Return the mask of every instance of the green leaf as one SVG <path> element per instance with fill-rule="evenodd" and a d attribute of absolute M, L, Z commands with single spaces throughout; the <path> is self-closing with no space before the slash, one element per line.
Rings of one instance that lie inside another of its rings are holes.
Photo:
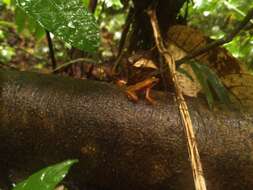
<path fill-rule="evenodd" d="M 3 0 L 3 3 L 7 4 L 5 5 L 10 5 L 11 4 L 11 0 Z"/>
<path fill-rule="evenodd" d="M 191 75 L 187 72 L 188 71 L 180 67 L 176 70 L 179 72 L 182 74 L 183 74 L 189 79 L 192 81 L 194 81 L 194 80 Z"/>
<path fill-rule="evenodd" d="M 201 65 L 196 63 L 197 62 L 191 62 L 190 64 L 194 73 L 195 73 L 196 77 L 200 84 L 206 96 L 207 101 L 210 108 L 212 108 L 214 102 L 214 98 L 208 83 L 206 74 L 202 71 L 202 69 Z"/>
<path fill-rule="evenodd" d="M 82 0 L 85 7 L 88 8 L 89 2 L 89 0 Z"/>
<path fill-rule="evenodd" d="M 204 72 L 206 74 L 209 85 L 213 88 L 220 101 L 225 104 L 228 105 L 231 103 L 229 96 L 229 94 L 227 90 L 224 86 L 219 79 L 219 77 L 210 69 L 205 65 L 201 65 L 202 69 Z"/>
<path fill-rule="evenodd" d="M 207 101 L 210 108 L 212 108 L 214 100 L 214 93 L 215 93 L 220 101 L 226 105 L 229 106 L 231 102 L 229 96 L 229 94 L 227 90 L 224 86 L 219 79 L 219 78 L 209 67 L 205 65 L 199 64 L 196 62 L 191 62 L 190 64 L 206 96 Z M 213 88 L 213 92 L 212 90 Z"/>
<path fill-rule="evenodd" d="M 37 40 L 39 40 L 43 37 L 44 37 L 46 33 L 45 32 L 44 28 L 43 28 L 38 24 L 36 24 L 35 29 L 35 36 Z"/>
<path fill-rule="evenodd" d="M 107 6 L 110 7 L 115 7 L 117 9 L 124 7 L 123 6 L 120 0 L 107 0 L 106 3 Z"/>
<path fill-rule="evenodd" d="M 85 51 L 94 52 L 98 47 L 100 42 L 99 38 L 99 28 L 95 19 L 91 13 L 83 6 L 83 2 L 80 0 L 17 0 L 17 4 L 29 15 L 37 21 L 46 29 L 54 34 L 54 35 L 75 47 Z"/>
<path fill-rule="evenodd" d="M 0 20 L 0 28 L 1 26 L 11 28 L 16 28 L 16 27 L 15 23 L 9 22 L 4 20 Z"/>
<path fill-rule="evenodd" d="M 43 169 L 36 173 L 32 175 L 26 180 L 18 184 L 13 190 L 54 190 L 54 189 L 59 182 L 65 177 L 69 170 L 72 165 L 78 162 L 77 160 L 70 160 L 63 162 Z"/>
<path fill-rule="evenodd" d="M 17 29 L 19 33 L 23 31 L 25 27 L 26 19 L 27 18 L 26 14 L 23 10 L 18 7 L 16 7 L 15 12 L 15 22 L 17 26 Z"/>
<path fill-rule="evenodd" d="M 45 30 L 34 18 L 30 17 L 25 13 L 23 9 L 22 9 L 18 6 L 16 6 L 15 11 L 15 21 L 17 28 L 17 30 L 20 34 L 26 27 L 32 34 L 33 32 L 35 36 L 38 40 L 42 38 L 45 34 Z"/>

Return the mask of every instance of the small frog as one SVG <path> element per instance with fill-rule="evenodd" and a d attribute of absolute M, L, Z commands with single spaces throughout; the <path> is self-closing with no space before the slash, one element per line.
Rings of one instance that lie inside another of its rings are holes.
<path fill-rule="evenodd" d="M 155 102 L 150 95 L 150 92 L 153 86 L 157 84 L 159 81 L 159 79 L 155 77 L 151 77 L 144 80 L 133 85 L 127 86 L 124 91 L 129 99 L 135 102 L 137 102 L 139 99 L 137 93 L 141 91 L 144 91 L 145 93 L 145 99 L 151 104 L 155 104 Z"/>
<path fill-rule="evenodd" d="M 126 73 L 123 73 L 121 77 L 119 78 L 125 78 L 125 80 L 118 80 L 117 83 L 119 86 L 123 86 L 123 90 L 131 101 L 137 102 L 139 100 L 138 93 L 143 92 L 145 92 L 145 99 L 151 104 L 155 104 L 155 101 L 151 98 L 150 94 L 151 88 L 159 82 L 159 78 L 155 77 L 153 73 L 154 73 L 154 71 L 158 70 L 158 68 L 152 58 L 152 53 L 149 52 L 151 51 L 140 51 L 127 58 L 127 68 L 125 69 Z"/>

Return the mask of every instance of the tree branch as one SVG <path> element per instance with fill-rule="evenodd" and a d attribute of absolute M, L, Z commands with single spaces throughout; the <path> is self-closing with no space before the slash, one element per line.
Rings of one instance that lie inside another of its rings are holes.
<path fill-rule="evenodd" d="M 79 59 L 72 60 L 63 64 L 60 65 L 51 72 L 55 73 L 58 72 L 58 71 L 63 69 L 73 64 L 80 62 L 85 62 L 94 64 L 96 63 L 93 59 L 87 58 L 77 58 Z"/>
<path fill-rule="evenodd" d="M 47 165 L 71 158 L 76 158 L 80 161 L 69 175 L 68 179 L 82 189 L 88 185 L 88 190 L 92 185 L 98 189 L 123 190 L 167 190 L 171 189 L 184 190 L 190 190 L 194 189 L 185 142 L 183 128 L 180 122 L 178 110 L 172 95 L 152 92 L 157 101 L 156 106 L 150 106 L 141 100 L 137 103 L 129 102 L 122 90 L 111 84 L 89 80 L 74 80 L 68 77 L 0 69 L 0 175 L 4 172 L 1 166 L 7 166 L 14 175 L 25 180 L 26 176 Z M 252 152 L 253 148 L 252 129 L 253 113 L 251 109 L 229 111 L 222 110 L 220 106 L 216 107 L 214 112 L 208 109 L 204 99 L 199 97 L 187 99 L 192 118 L 196 125 L 196 133 L 208 185 L 209 190 L 231 190 L 235 189 L 252 190 L 253 184 L 253 161 Z M 0 188 L 3 181 L 0 176 Z"/>
<path fill-rule="evenodd" d="M 8 64 L 6 64 L 0 61 L 0 68 L 7 68 L 11 69 L 18 70 L 17 68 L 12 66 Z"/>

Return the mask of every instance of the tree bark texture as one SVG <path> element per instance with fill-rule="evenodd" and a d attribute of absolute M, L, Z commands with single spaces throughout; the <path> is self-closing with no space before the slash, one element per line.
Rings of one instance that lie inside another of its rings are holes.
<path fill-rule="evenodd" d="M 75 158 L 79 159 L 79 163 L 73 167 L 68 178 L 83 187 L 92 187 L 96 189 L 117 190 L 192 190 L 194 187 L 184 134 L 177 108 L 172 96 L 159 93 L 153 93 L 158 103 L 154 105 L 149 105 L 144 101 L 133 103 L 129 101 L 121 90 L 111 84 L 86 80 L 76 80 L 64 77 L 6 70 L 0 70 L 0 163 L 1 173 L 7 172 L 12 175 L 13 179 L 26 176 L 46 166 L 68 159 Z M 223 110 L 217 107 L 212 110 L 208 109 L 205 102 L 201 98 L 196 99 L 187 99 L 196 133 L 204 169 L 204 174 L 207 180 L 208 190 L 251 190 L 253 186 L 253 120 L 252 113 L 243 111 L 233 111 Z"/>

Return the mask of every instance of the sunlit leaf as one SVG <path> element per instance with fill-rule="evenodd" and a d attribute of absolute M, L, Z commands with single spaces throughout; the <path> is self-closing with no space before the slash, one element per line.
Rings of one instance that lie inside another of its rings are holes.
<path fill-rule="evenodd" d="M 4 3 L 8 5 L 12 4 L 11 3 L 11 0 L 3 0 L 3 4 Z"/>
<path fill-rule="evenodd" d="M 73 164 L 77 163 L 77 160 L 70 160 L 51 166 L 47 167 L 32 175 L 26 180 L 18 184 L 13 190 L 53 190 L 60 181 L 65 177 L 68 172 L 70 168 Z"/>
<path fill-rule="evenodd" d="M 250 9 L 253 7 L 253 0 L 245 0 L 241 1 L 235 0 L 210 0 L 206 1 L 202 0 L 195 0 L 194 4 L 190 4 L 189 15 L 188 20 L 188 24 L 203 31 L 205 35 L 211 37 L 215 39 L 219 39 L 222 35 L 226 35 L 230 33 L 242 20 Z M 243 40 L 248 38 L 249 39 L 252 34 L 251 30 L 244 30 L 236 37 L 241 39 L 240 40 L 234 39 L 233 41 L 226 45 L 226 47 L 235 57 L 239 58 L 244 62 L 245 62 L 250 66 L 253 62 L 253 52 L 247 51 L 242 52 L 242 48 L 252 49 L 252 44 L 249 42 L 241 44 Z M 249 22 L 253 23 L 253 19 Z"/>
<path fill-rule="evenodd" d="M 17 0 L 18 5 L 27 13 L 40 23 L 43 27 L 54 34 L 54 35 L 77 48 L 87 51 L 91 52 L 96 50 L 99 45 L 99 31 L 98 26 L 94 17 L 87 10 L 83 5 L 83 2 L 79 0 Z"/>
<path fill-rule="evenodd" d="M 0 61 L 2 61 L 4 63 L 8 63 L 12 58 L 15 54 L 15 52 L 14 48 L 13 48 L 9 46 L 3 45 L 4 46 L 0 45 Z"/>
<path fill-rule="evenodd" d="M 85 7 L 87 8 L 89 4 L 89 0 L 82 0 Z"/>

